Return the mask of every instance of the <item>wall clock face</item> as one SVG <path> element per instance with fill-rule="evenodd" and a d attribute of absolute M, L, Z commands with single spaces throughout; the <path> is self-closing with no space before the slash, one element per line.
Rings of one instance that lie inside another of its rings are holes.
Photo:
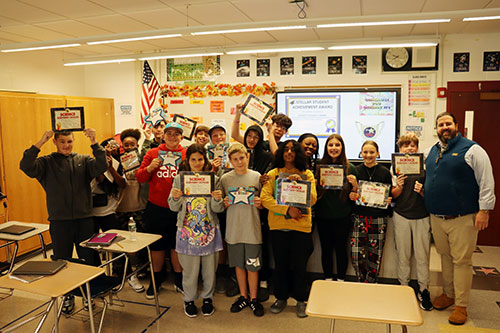
<path fill-rule="evenodd" d="M 385 56 L 386 63 L 391 67 L 397 69 L 404 67 L 407 63 L 409 59 L 409 54 L 406 48 L 400 47 L 402 48 L 389 48 Z"/>

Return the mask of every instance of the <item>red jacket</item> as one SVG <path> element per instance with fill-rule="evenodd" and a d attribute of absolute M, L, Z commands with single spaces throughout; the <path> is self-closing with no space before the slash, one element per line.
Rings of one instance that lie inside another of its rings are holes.
<path fill-rule="evenodd" d="M 180 152 L 183 160 L 185 157 L 186 149 L 179 145 L 175 150 L 168 149 L 165 144 L 161 144 L 158 148 L 153 148 L 146 153 L 140 167 L 136 173 L 136 177 L 139 182 L 144 183 L 149 182 L 149 201 L 154 204 L 165 208 L 169 208 L 168 202 L 168 198 L 171 190 L 174 177 L 177 175 L 178 167 L 166 165 L 161 166 L 151 173 L 146 170 L 152 160 L 158 157 L 160 151 L 167 151 Z"/>

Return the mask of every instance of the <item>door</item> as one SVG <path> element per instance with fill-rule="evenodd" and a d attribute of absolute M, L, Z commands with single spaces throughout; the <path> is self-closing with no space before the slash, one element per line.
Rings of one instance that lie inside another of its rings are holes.
<path fill-rule="evenodd" d="M 481 145 L 487 151 L 493 167 L 493 172 L 496 179 L 495 194 L 497 198 L 497 203 L 494 210 L 490 214 L 489 227 L 484 231 L 479 232 L 478 241 L 478 245 L 485 245 L 500 246 L 500 214 L 498 209 L 500 200 L 500 145 L 497 144 L 498 138 L 497 132 L 500 122 L 500 81 L 483 81 L 479 82 L 448 82 L 447 111 L 455 115 L 459 126 L 459 131 L 464 135 L 465 121 L 465 111 L 474 111 L 473 122 L 473 135 L 472 140 Z"/>

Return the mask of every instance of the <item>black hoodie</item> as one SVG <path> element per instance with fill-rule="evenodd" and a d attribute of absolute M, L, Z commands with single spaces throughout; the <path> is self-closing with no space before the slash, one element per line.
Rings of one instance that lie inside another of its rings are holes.
<path fill-rule="evenodd" d="M 249 150 L 250 156 L 249 169 L 251 169 L 258 172 L 262 175 L 266 174 L 270 169 L 273 158 L 273 155 L 263 149 L 263 136 L 264 134 L 260 126 L 256 125 L 251 125 L 246 131 L 244 135 L 244 143 L 245 147 Z M 248 134 L 250 130 L 256 131 L 259 136 L 259 140 L 253 150 L 249 149 L 248 147 L 246 143 L 246 139 Z"/>

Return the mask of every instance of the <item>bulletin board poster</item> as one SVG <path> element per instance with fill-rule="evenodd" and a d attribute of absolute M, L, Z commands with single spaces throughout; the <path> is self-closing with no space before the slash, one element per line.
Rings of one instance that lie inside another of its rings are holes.
<path fill-rule="evenodd" d="M 213 113 L 224 113 L 224 101 L 210 101 L 210 112 Z"/>
<path fill-rule="evenodd" d="M 198 63 L 185 63 L 183 64 L 175 63 L 174 59 L 167 59 L 167 81 L 198 81 L 203 79 L 204 65 L 202 62 Z"/>
<path fill-rule="evenodd" d="M 431 106 L 431 99 L 432 79 L 429 75 L 425 74 L 418 74 L 414 75 L 410 75 L 408 83 L 408 106 Z"/>

